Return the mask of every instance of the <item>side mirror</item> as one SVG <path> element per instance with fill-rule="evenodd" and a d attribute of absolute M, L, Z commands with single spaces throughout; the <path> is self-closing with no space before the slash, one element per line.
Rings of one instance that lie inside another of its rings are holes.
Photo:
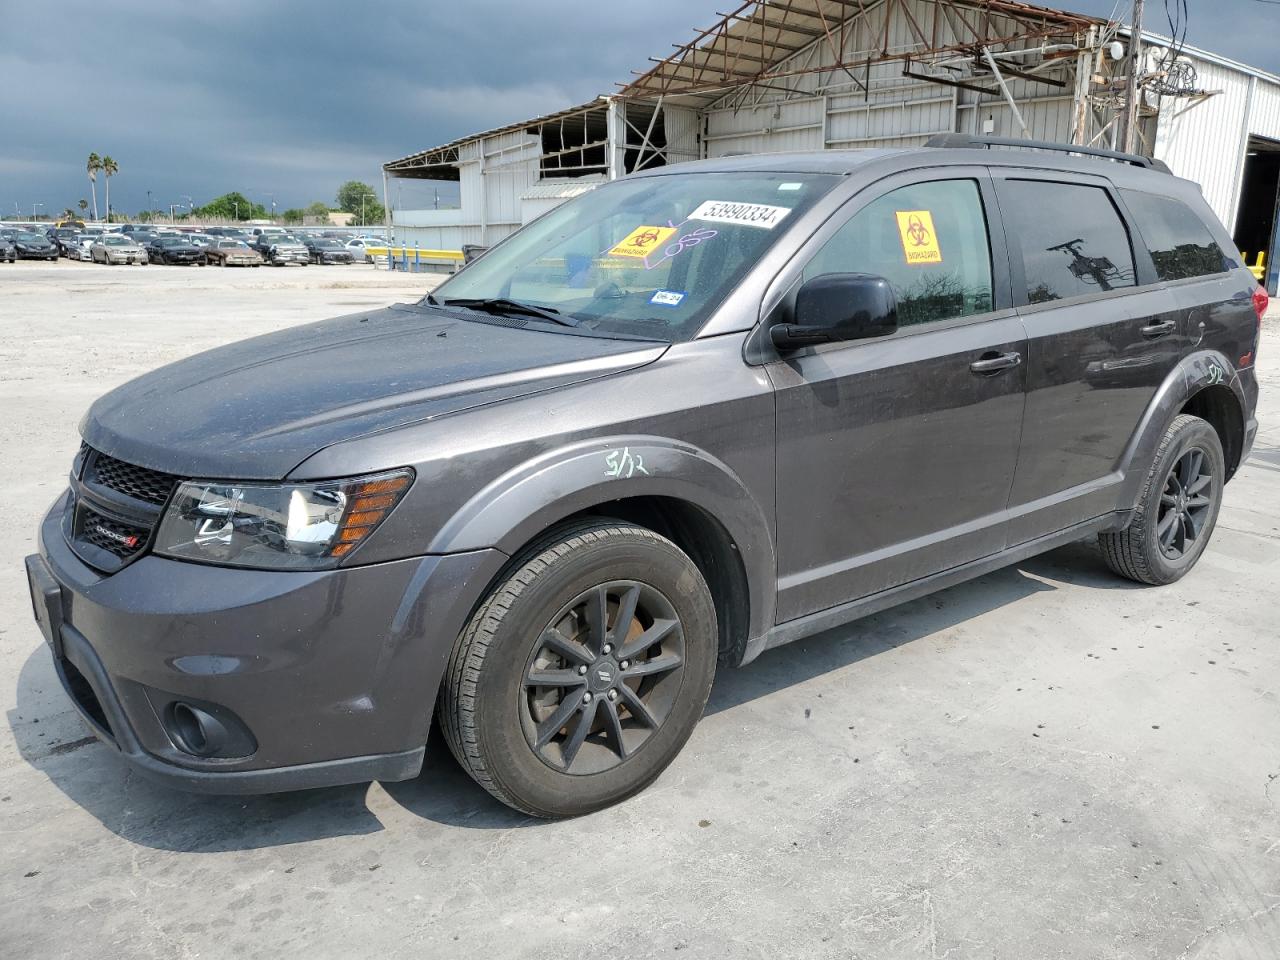
<path fill-rule="evenodd" d="M 896 297 L 889 281 L 880 276 L 859 273 L 822 274 L 807 281 L 797 293 L 794 311 L 795 323 L 776 324 L 770 328 L 771 339 L 778 350 L 787 351 L 814 344 L 871 338 L 891 334 L 897 330 L 897 312 Z"/>

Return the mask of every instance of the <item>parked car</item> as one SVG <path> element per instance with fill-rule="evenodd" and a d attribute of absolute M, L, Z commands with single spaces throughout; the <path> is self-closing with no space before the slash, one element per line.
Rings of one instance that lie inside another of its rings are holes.
<path fill-rule="evenodd" d="M 91 251 L 93 244 L 97 242 L 100 237 L 86 233 L 80 235 L 76 242 L 68 247 L 67 254 L 68 259 L 80 261 L 88 261 L 92 259 Z"/>
<path fill-rule="evenodd" d="M 150 241 L 146 247 L 147 254 L 151 262 L 158 264 L 187 265 L 196 265 L 203 266 L 207 263 L 204 248 L 193 244 L 186 236 L 158 236 Z"/>
<path fill-rule="evenodd" d="M 353 260 L 364 262 L 373 262 L 372 256 L 368 251 L 369 246 L 376 246 L 385 245 L 380 242 L 367 240 L 362 238 L 355 238 L 345 242 L 345 247 L 352 254 Z"/>
<path fill-rule="evenodd" d="M 16 262 L 18 257 L 16 245 L 10 237 L 0 234 L 0 260 L 6 260 L 11 263 Z"/>
<path fill-rule="evenodd" d="M 204 250 L 209 263 L 224 267 L 229 266 L 244 266 L 259 267 L 264 263 L 260 254 L 241 240 L 226 238 L 217 238 Z"/>
<path fill-rule="evenodd" d="M 342 243 L 332 239 L 321 237 L 310 237 L 303 241 L 312 263 L 319 264 L 350 264 L 354 259 L 350 251 L 346 249 Z"/>
<path fill-rule="evenodd" d="M 148 256 L 146 249 L 127 236 L 115 232 L 101 235 L 90 247 L 90 257 L 92 261 L 109 265 L 122 264 L 133 264 L 148 265 Z"/>
<path fill-rule="evenodd" d="M 291 263 L 295 263 L 305 266 L 309 263 L 310 256 L 307 247 L 299 240 L 290 234 L 262 233 L 257 235 L 253 247 L 258 251 L 265 261 L 276 266 L 285 266 Z"/>
<path fill-rule="evenodd" d="M 80 230 L 70 227 L 56 227 L 47 231 L 45 235 L 57 248 L 60 256 L 68 256 L 70 246 L 80 237 Z"/>
<path fill-rule="evenodd" d="M 281 331 L 184 359 L 108 392 L 86 414 L 68 489 L 50 508 L 27 566 L 35 607 L 64 687 L 94 732 L 146 775 L 181 788 L 248 793 L 418 775 L 434 715 L 460 764 L 496 798 L 532 816 L 578 815 L 621 800 L 652 783 L 693 732 L 718 668 L 1084 537 L 1099 537 L 1103 562 L 1132 582 L 1167 585 L 1192 570 L 1212 536 L 1225 484 L 1248 455 L 1257 433 L 1255 360 L 1266 299 L 1195 185 L 1140 157 L 1085 158 L 1086 147 L 948 137 L 929 148 L 722 158 L 630 175 L 567 202 L 488 251 L 420 301 Z"/>
<path fill-rule="evenodd" d="M 16 231 L 11 238 L 20 259 L 39 259 L 51 261 L 56 261 L 59 255 L 57 246 L 46 237 L 32 232 L 24 231 Z"/>

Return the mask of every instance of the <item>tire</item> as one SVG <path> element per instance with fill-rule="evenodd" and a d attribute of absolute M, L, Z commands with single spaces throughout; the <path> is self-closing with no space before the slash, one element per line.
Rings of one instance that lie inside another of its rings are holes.
<path fill-rule="evenodd" d="M 1165 585 L 1179 580 L 1197 563 L 1212 535 L 1220 509 L 1226 470 L 1220 438 L 1215 430 L 1205 419 L 1181 414 L 1173 420 L 1159 444 L 1133 518 L 1123 530 L 1098 534 L 1104 560 L 1112 571 L 1131 580 L 1150 585 Z"/>
<path fill-rule="evenodd" d="M 701 572 L 675 544 L 649 529 L 599 518 L 557 528 L 518 556 L 472 616 L 452 650 L 440 700 L 441 726 L 452 753 L 475 780 L 501 802 L 530 815 L 550 818 L 582 815 L 618 802 L 647 787 L 677 755 L 701 717 L 714 678 L 718 641 L 715 607 Z M 618 623 L 601 631 L 600 598 L 605 597 L 603 622 L 619 617 L 619 605 L 628 604 L 635 612 L 621 638 L 614 633 Z M 531 684 L 530 679 L 553 679 L 550 685 Z"/>

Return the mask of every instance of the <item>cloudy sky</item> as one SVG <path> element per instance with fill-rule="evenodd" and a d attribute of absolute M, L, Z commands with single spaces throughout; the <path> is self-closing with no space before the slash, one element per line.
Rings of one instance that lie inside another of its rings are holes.
<path fill-rule="evenodd" d="M 570 105 L 614 89 L 614 84 L 713 22 L 729 0 L 646 0 L 640 3 L 605 3 L 598 0 L 469 0 L 465 3 L 331 0 L 217 0 L 213 2 L 142 0 L 117 4 L 0 0 L 0 215 L 29 211 L 34 202 L 55 213 L 89 194 L 83 166 L 89 151 L 112 155 L 121 167 L 112 182 L 113 206 L 130 211 L 169 203 L 203 202 L 232 189 L 281 208 L 332 199 L 339 183 L 353 177 L 381 187 L 380 163 L 466 134 Z M 1190 0 L 1189 42 L 1280 74 L 1280 4 L 1246 0 Z M 1105 17 L 1131 0 L 1068 0 L 1060 6 Z M 1163 28 L 1165 0 L 1148 0 L 1148 29 Z"/>

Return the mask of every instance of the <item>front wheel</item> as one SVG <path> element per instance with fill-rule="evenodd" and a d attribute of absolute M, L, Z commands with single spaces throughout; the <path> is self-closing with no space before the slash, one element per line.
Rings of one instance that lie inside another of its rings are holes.
<path fill-rule="evenodd" d="M 554 531 L 517 558 L 468 623 L 451 654 L 440 705 L 442 728 L 454 756 L 479 784 L 510 807 L 542 818 L 582 815 L 625 799 L 650 784 L 674 758 L 693 731 L 709 695 L 717 657 L 717 619 L 710 592 L 698 568 L 674 543 L 648 529 L 603 519 L 566 526 Z"/>
<path fill-rule="evenodd" d="M 1170 584 L 1185 575 L 1203 554 L 1216 524 L 1226 477 L 1225 459 L 1217 432 L 1207 421 L 1190 415 L 1179 415 L 1172 421 L 1160 443 L 1133 518 L 1124 530 L 1099 534 L 1099 540 L 1105 562 L 1117 574 L 1148 585 Z"/>

